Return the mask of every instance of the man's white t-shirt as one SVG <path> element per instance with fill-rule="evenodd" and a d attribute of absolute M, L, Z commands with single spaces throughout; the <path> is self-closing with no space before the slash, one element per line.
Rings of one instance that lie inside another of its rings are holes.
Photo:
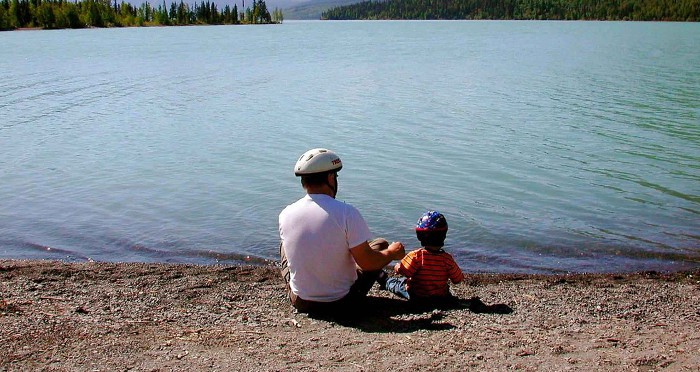
<path fill-rule="evenodd" d="M 339 300 L 348 294 L 350 288 L 357 279 L 356 264 L 349 250 L 372 238 L 367 224 L 357 209 L 350 205 L 323 194 L 310 194 L 286 207 L 279 215 L 279 232 L 290 270 L 290 286 L 293 293 L 305 300 L 324 302 Z"/>

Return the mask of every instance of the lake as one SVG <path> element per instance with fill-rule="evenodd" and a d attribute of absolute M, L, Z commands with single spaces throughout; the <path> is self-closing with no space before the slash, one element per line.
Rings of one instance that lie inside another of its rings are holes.
<path fill-rule="evenodd" d="M 304 193 L 292 169 L 301 152 L 321 146 L 337 151 L 343 161 L 338 198 L 358 207 L 375 235 L 417 247 L 413 226 L 424 210 L 436 209 L 445 214 L 450 227 L 446 245 L 465 272 L 508 272 L 519 273 L 673 271 L 700 268 L 700 23 L 481 21 L 289 21 L 279 25 L 176 27 L 2 32 L 0 40 L 0 258 L 196 263 L 258 263 L 278 258 L 277 214 Z"/>

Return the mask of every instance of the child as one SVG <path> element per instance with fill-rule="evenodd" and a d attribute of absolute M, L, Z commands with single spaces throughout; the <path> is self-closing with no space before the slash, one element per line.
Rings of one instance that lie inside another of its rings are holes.
<path fill-rule="evenodd" d="M 398 274 L 403 275 L 403 278 L 390 278 L 383 276 L 380 280 L 380 287 L 409 300 L 417 300 L 431 298 L 450 298 L 451 294 L 449 290 L 448 279 L 455 284 L 461 282 L 465 277 L 451 255 L 442 249 L 448 228 L 445 217 L 437 211 L 428 211 L 419 219 L 415 228 L 417 238 L 421 242 L 422 247 L 407 254 L 400 262 L 395 265 L 394 271 Z"/>

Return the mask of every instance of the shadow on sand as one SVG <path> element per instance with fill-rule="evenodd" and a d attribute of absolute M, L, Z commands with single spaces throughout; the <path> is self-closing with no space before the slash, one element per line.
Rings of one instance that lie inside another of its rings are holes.
<path fill-rule="evenodd" d="M 366 332 L 393 332 L 406 333 L 421 330 L 449 330 L 457 327 L 448 322 L 444 322 L 445 311 L 467 309 L 476 314 L 509 314 L 514 311 L 506 304 L 498 304 L 488 305 L 484 303 L 477 297 L 465 299 L 452 298 L 448 300 L 425 302 L 406 301 L 402 299 L 378 297 L 367 297 L 364 306 L 368 309 L 360 312 L 349 311 L 345 313 L 323 314 L 307 314 L 311 318 L 333 322 L 343 326 L 356 328 Z"/>

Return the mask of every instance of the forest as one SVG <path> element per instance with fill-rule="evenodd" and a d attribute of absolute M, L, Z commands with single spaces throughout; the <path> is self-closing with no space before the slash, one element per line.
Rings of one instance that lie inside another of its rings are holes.
<path fill-rule="evenodd" d="M 448 20 L 618 20 L 641 21 L 676 21 L 695 22 L 700 21 L 700 0 L 388 0 L 384 1 L 366 1 L 355 4 L 329 9 L 322 14 L 322 19 L 335 20 L 377 20 L 404 19 L 427 20 L 439 19 Z"/>
<path fill-rule="evenodd" d="M 79 0 L 75 1 L 67 0 L 0 0 L 0 30 L 10 30 L 22 28 L 60 29 L 69 28 L 155 26 L 202 25 L 235 24 L 259 24 L 282 23 L 283 17 L 281 10 L 275 9 L 271 15 L 264 0 L 252 0 L 252 5 L 244 9 L 246 0 L 243 0 L 241 10 L 236 4 L 231 8 L 228 4 L 222 9 L 218 9 L 217 5 L 209 0 L 189 5 L 175 0 L 168 6 L 165 1 L 155 7 L 147 1 L 137 7 L 127 2 L 118 3 L 114 0 Z"/>

